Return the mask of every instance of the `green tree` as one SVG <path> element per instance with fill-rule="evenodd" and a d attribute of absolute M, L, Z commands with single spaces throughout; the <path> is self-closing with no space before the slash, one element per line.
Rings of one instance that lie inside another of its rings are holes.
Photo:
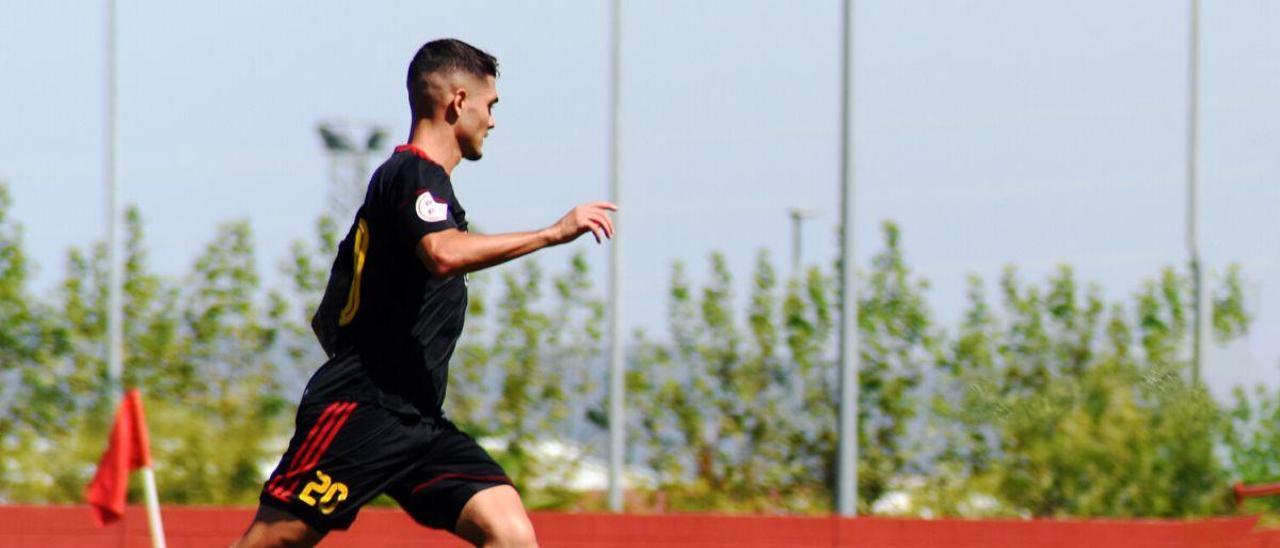
<path fill-rule="evenodd" d="M 758 255 L 745 322 L 733 312 L 732 279 L 723 255 L 711 255 L 711 280 L 697 301 L 679 263 L 673 270 L 670 298 L 671 345 L 641 339 L 631 385 L 647 464 L 658 473 L 662 489 L 673 508 L 812 511 L 828 508 L 835 480 L 837 368 L 833 355 L 832 305 L 835 301 L 833 277 L 812 269 L 803 280 L 792 280 L 781 296 L 767 253 Z M 860 399 L 860 496 L 866 505 L 880 497 L 913 460 L 914 449 L 908 434 L 923 368 L 932 362 L 938 338 L 923 296 L 926 285 L 912 274 L 903 256 L 897 227 L 884 225 L 885 248 L 874 257 L 860 301 L 859 329 L 861 338 Z"/>
<path fill-rule="evenodd" d="M 929 284 L 914 276 L 905 260 L 899 228 L 891 222 L 884 225 L 885 248 L 873 258 L 871 268 L 866 277 L 866 289 L 859 302 L 860 359 L 859 368 L 859 499 L 866 508 L 889 490 L 891 482 L 902 475 L 914 459 L 916 451 L 907 426 L 916 417 L 921 398 L 916 389 L 921 383 L 923 372 L 935 359 L 939 342 L 931 312 L 924 296 Z"/>
<path fill-rule="evenodd" d="M 274 331 L 263 326 L 270 318 L 257 305 L 259 298 L 250 232 L 246 223 L 225 224 L 199 259 L 185 284 L 169 282 L 147 270 L 142 220 L 132 207 L 125 215 L 125 269 L 124 288 L 126 384 L 142 388 L 150 422 L 160 495 L 167 502 L 250 503 L 260 487 L 261 469 L 278 448 L 268 448 L 283 431 L 282 409 L 273 354 Z M 16 387 L 24 399 L 3 439 L 12 446 L 5 469 L 20 471 L 5 480 L 3 496 L 11 500 L 37 502 L 78 502 L 104 446 L 118 396 L 105 390 L 106 261 L 103 245 L 95 244 L 89 254 L 73 248 L 68 255 L 67 273 L 59 289 L 60 314 L 48 322 L 30 321 L 16 325 L 36 326 L 53 335 L 54 344 L 40 344 L 47 356 L 28 357 L 23 365 L 28 373 Z"/>
<path fill-rule="evenodd" d="M 67 352 L 68 341 L 65 333 L 54 322 L 54 314 L 33 297 L 26 285 L 32 269 L 22 245 L 22 226 L 10 216 L 11 201 L 7 185 L 0 183 L 0 500 L 29 500 L 55 480 L 30 457 L 33 452 L 30 448 L 49 449 L 44 436 L 66 426 L 67 422 L 61 411 L 69 404 L 66 391 L 52 368 L 59 356 Z"/>
<path fill-rule="evenodd" d="M 179 297 L 183 304 L 180 323 L 183 345 L 181 360 L 173 364 L 167 373 L 177 379 L 173 393 L 152 396 L 154 437 L 172 441 L 172 447 L 159 446 L 166 458 L 157 460 L 157 475 L 164 482 L 167 499 L 174 502 L 247 502 L 253 500 L 261 486 L 263 462 L 270 462 L 282 445 L 275 439 L 286 433 L 287 403 L 280 391 L 278 366 L 272 354 L 277 334 L 256 301 L 260 298 L 251 233 L 247 222 L 233 222 L 220 226 L 212 242 L 205 247 Z"/>
<path fill-rule="evenodd" d="M 1280 389 L 1269 391 L 1264 387 L 1259 386 L 1250 391 L 1238 387 L 1234 393 L 1235 401 L 1229 410 L 1228 423 L 1224 438 L 1229 449 L 1231 478 L 1238 482 L 1251 485 L 1280 483 L 1280 424 Z M 1244 511 L 1257 512 L 1266 511 L 1271 513 L 1273 517 L 1280 514 L 1280 496 L 1247 500 L 1244 505 Z"/>
<path fill-rule="evenodd" d="M 1187 382 L 1186 338 L 1190 284 L 1170 268 L 1135 295 L 1131 313 L 1120 303 L 1105 305 L 1096 286 L 1081 290 L 1070 267 L 1063 267 L 1042 287 L 1021 283 L 1010 268 L 1001 280 L 1002 313 L 994 313 L 983 298 L 980 281 L 972 281 L 969 308 L 957 337 L 938 364 L 942 378 L 934 398 L 935 428 L 947 433 L 930 489 L 937 495 L 928 502 L 944 513 L 1024 513 L 1039 516 L 1187 516 L 1225 511 L 1225 472 L 1213 450 L 1222 426 L 1220 411 L 1203 387 Z M 1247 326 L 1237 271 L 1232 269 L 1214 303 L 1216 333 L 1221 341 L 1240 335 Z M 964 492 L 991 494 L 1000 504 L 984 509 L 966 508 Z"/>

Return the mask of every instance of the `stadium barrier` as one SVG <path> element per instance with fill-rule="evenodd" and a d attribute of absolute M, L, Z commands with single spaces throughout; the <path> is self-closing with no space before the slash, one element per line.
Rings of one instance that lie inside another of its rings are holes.
<path fill-rule="evenodd" d="M 993 548 L 1032 547 L 1059 548 L 1280 548 L 1280 530 L 1255 530 L 1256 517 L 1221 518 L 1198 520 L 992 520 L 861 518 L 857 519 L 705 515 L 699 514 L 633 515 L 534 513 L 532 517 L 543 547 L 782 547 Z M 101 547 L 144 548 L 150 546 L 144 509 L 130 506 L 122 523 L 99 529 L 91 523 L 87 506 L 0 506 L 0 547 L 38 548 Z M 169 548 L 224 547 L 241 533 L 251 518 L 252 509 L 171 506 L 162 509 Z M 460 542 L 445 533 L 423 529 L 396 509 L 365 509 L 349 532 L 331 534 L 323 546 L 376 546 L 383 547 L 460 546 Z"/>

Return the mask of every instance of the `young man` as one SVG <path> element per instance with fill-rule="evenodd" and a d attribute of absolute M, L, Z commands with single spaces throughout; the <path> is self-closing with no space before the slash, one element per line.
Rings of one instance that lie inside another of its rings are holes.
<path fill-rule="evenodd" d="M 488 131 L 494 127 L 496 58 L 456 39 L 425 43 L 409 64 L 407 84 L 412 121 L 409 140 L 373 173 L 365 199 L 337 254 L 324 297 L 311 325 L 330 359 L 311 378 L 298 408 L 295 433 L 281 461 L 264 486 L 257 515 L 237 546 L 311 546 L 331 530 L 348 528 L 362 505 L 384 492 L 392 497 L 421 525 L 448 530 L 479 546 L 535 546 L 535 536 L 519 496 L 500 466 L 471 438 L 442 415 L 448 363 L 463 326 L 468 294 L 464 274 L 506 262 L 545 247 L 566 243 L 590 231 L 599 243 L 614 234 L 608 212 L 617 208 L 606 201 L 580 205 L 546 229 L 497 235 L 472 235 L 449 176 L 462 159 L 479 160 Z"/>

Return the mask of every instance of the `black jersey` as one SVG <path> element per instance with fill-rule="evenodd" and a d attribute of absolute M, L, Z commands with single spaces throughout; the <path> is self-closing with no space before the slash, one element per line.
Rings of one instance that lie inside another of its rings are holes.
<path fill-rule="evenodd" d="M 452 228 L 466 231 L 467 221 L 446 172 L 417 147 L 402 145 L 373 173 L 365 197 L 350 230 L 339 247 L 322 301 L 312 321 L 313 329 L 330 359 L 349 352 L 359 354 L 358 369 L 322 366 L 310 382 L 307 390 L 348 390 L 352 396 L 371 395 L 386 406 L 432 415 L 440 414 L 446 387 L 448 363 L 463 329 L 467 298 L 466 280 L 460 276 L 438 278 L 427 271 L 417 254 L 418 243 L 425 234 Z"/>

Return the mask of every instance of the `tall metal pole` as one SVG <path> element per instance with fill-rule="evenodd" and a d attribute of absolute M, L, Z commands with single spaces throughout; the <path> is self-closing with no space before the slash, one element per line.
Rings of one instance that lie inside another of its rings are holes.
<path fill-rule="evenodd" d="M 620 513 L 623 509 L 623 469 L 625 445 L 625 393 L 624 376 L 625 372 L 621 298 L 622 240 L 620 235 L 621 211 L 613 213 L 615 232 L 610 251 L 610 330 L 611 362 L 609 381 L 609 484 L 608 503 L 611 511 Z M 619 161 L 620 66 L 621 0 L 613 0 L 611 4 L 609 108 L 609 155 L 608 164 L 610 184 L 610 200 L 615 204 L 621 204 L 621 191 Z"/>
<path fill-rule="evenodd" d="M 856 269 L 854 247 L 855 237 L 854 105 L 853 52 L 854 10 L 853 0 L 843 0 L 842 52 L 841 57 L 841 163 L 840 167 L 841 189 L 841 264 L 839 344 L 840 380 L 837 510 L 841 516 L 853 516 L 857 515 L 858 400 L 858 354 Z"/>
<path fill-rule="evenodd" d="M 116 71 L 117 47 L 117 20 L 115 0 L 106 0 L 105 91 L 104 174 L 107 197 L 106 223 L 107 234 L 108 288 L 107 319 L 107 393 L 112 402 L 125 398 L 123 377 L 124 361 L 123 332 L 123 264 L 120 233 L 120 186 L 117 179 L 116 153 L 117 125 L 116 115 L 117 93 Z M 151 464 L 147 463 L 143 470 L 144 495 L 152 548 L 167 548 L 162 524 L 154 474 Z"/>
<path fill-rule="evenodd" d="M 1199 136 L 1198 132 L 1199 72 L 1199 30 L 1200 6 L 1199 0 L 1190 0 L 1188 93 L 1186 170 L 1187 184 L 1187 240 L 1193 284 L 1194 309 L 1193 320 L 1193 346 L 1191 370 L 1191 381 L 1197 384 L 1201 382 L 1205 350 L 1207 345 L 1209 318 L 1210 314 L 1208 292 L 1205 286 L 1205 267 L 1200 253 L 1199 236 L 1200 215 L 1199 206 L 1201 195 L 1198 173 L 1198 154 Z"/>
<path fill-rule="evenodd" d="M 108 275 L 107 332 L 107 376 L 109 393 L 118 398 L 122 387 L 123 367 L 122 314 L 123 299 L 122 292 L 123 269 L 120 254 L 120 226 L 119 195 L 120 191 L 116 175 L 116 8 L 114 0 L 107 0 L 106 7 L 105 110 L 104 159 L 104 175 L 107 197 L 106 218 Z"/>

